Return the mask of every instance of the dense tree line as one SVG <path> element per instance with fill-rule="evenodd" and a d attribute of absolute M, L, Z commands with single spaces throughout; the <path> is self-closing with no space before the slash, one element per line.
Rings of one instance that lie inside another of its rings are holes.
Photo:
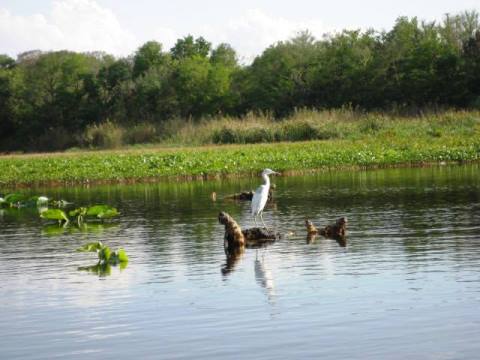
<path fill-rule="evenodd" d="M 240 65 L 235 51 L 229 44 L 221 44 L 214 48 L 206 39 L 189 36 L 178 40 L 173 48 L 166 50 L 157 41 L 150 41 L 141 46 L 131 57 L 117 58 L 101 52 L 90 53 L 30 51 L 19 55 L 16 60 L 0 54 L 0 150 L 26 149 L 47 150 L 77 146 L 81 141 L 81 135 L 87 126 L 108 120 L 125 126 L 145 121 L 156 124 L 171 118 L 198 118 L 221 114 L 240 116 L 250 111 L 269 112 L 279 117 L 287 115 L 297 107 L 328 108 L 351 106 L 367 110 L 416 109 L 427 107 L 480 107 L 480 21 L 478 12 L 473 11 L 447 17 L 440 23 L 421 22 L 416 18 L 400 17 L 390 31 L 345 31 L 316 40 L 306 31 L 291 39 L 271 45 L 249 65 Z"/>

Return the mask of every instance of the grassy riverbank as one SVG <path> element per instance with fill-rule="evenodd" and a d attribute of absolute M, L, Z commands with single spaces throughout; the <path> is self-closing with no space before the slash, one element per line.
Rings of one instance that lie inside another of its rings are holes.
<path fill-rule="evenodd" d="M 339 134 L 322 140 L 257 144 L 178 146 L 180 142 L 189 142 L 185 130 L 178 132 L 178 136 L 185 136 L 184 141 L 177 141 L 175 146 L 170 142 L 144 148 L 96 151 L 82 151 L 47 154 L 10 155 L 0 157 L 0 184 L 2 188 L 39 183 L 79 183 L 141 181 L 164 178 L 210 177 L 258 173 L 260 169 L 267 167 L 280 171 L 304 171 L 319 169 L 396 166 L 405 165 L 420 165 L 425 163 L 475 161 L 480 159 L 480 112 L 452 112 L 440 115 L 411 118 L 394 118 L 377 115 L 371 115 L 358 118 L 332 119 L 302 117 L 279 123 L 267 123 L 271 120 L 263 119 L 264 126 L 253 125 L 247 121 L 224 120 L 217 128 L 209 128 L 209 134 L 220 133 L 229 134 L 227 139 L 241 139 L 241 135 L 256 132 L 267 133 L 286 128 L 304 134 L 313 133 L 312 139 L 318 139 L 322 128 L 325 133 Z M 208 132 L 199 124 L 188 130 L 199 136 Z"/>

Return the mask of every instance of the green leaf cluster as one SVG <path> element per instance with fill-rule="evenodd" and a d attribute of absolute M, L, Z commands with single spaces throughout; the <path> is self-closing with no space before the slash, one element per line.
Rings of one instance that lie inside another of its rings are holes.
<path fill-rule="evenodd" d="M 102 220 L 112 218 L 117 216 L 120 214 L 116 208 L 106 205 L 95 205 L 91 207 L 82 207 L 72 210 L 68 211 L 68 217 L 66 212 L 60 209 L 45 209 L 40 212 L 40 217 L 51 220 L 56 220 L 67 223 L 70 221 L 70 218 L 75 218 L 79 226 L 84 222 L 86 218 L 96 218 Z"/>
<path fill-rule="evenodd" d="M 20 193 L 10 193 L 4 197 L 0 197 L 0 208 L 38 208 L 39 214 L 42 219 L 53 220 L 66 224 L 70 222 L 71 218 L 76 218 L 79 227 L 84 222 L 85 218 L 94 218 L 102 220 L 109 219 L 118 216 L 119 212 L 116 208 L 106 205 L 94 205 L 90 207 L 80 207 L 67 212 L 61 209 L 72 204 L 64 200 L 57 200 L 49 199 L 45 196 L 34 196 L 28 197 L 27 195 Z"/>
<path fill-rule="evenodd" d="M 164 129 L 178 127 L 178 122 L 187 119 L 210 121 L 218 115 L 241 117 L 249 113 L 268 113 L 282 119 L 300 108 L 327 109 L 349 107 L 361 110 L 384 110 L 409 114 L 442 108 L 480 108 L 480 16 L 476 9 L 452 15 L 447 14 L 441 21 L 429 22 L 413 17 L 399 17 L 390 30 L 344 30 L 316 39 L 307 31 L 269 46 L 249 64 L 241 64 L 235 51 L 228 43 L 215 46 L 202 37 L 186 36 L 177 40 L 170 50 L 155 41 L 149 41 L 142 45 L 131 55 L 119 59 L 102 52 L 79 53 L 68 51 L 43 52 L 36 50 L 19 54 L 15 60 L 6 55 L 0 56 L 0 150 L 52 150 L 76 147 L 120 146 L 125 143 L 162 140 Z M 125 124 L 138 129 L 137 134 L 131 136 L 121 130 Z M 158 131 L 144 131 L 150 127 Z M 15 176 L 16 169 L 8 169 Z"/>
<path fill-rule="evenodd" d="M 94 242 L 88 243 L 79 248 L 76 249 L 77 252 L 93 252 L 97 253 L 99 264 L 104 264 L 115 265 L 123 263 L 125 264 L 128 263 L 128 256 L 123 248 L 118 249 L 117 251 L 113 251 L 107 246 L 102 243 L 103 242 L 97 241 L 99 242 Z"/>
<path fill-rule="evenodd" d="M 44 219 L 51 220 L 56 220 L 60 223 L 64 222 L 67 223 L 69 222 L 69 219 L 64 211 L 60 209 L 46 209 L 40 212 L 40 217 Z"/>
<path fill-rule="evenodd" d="M 25 208 L 23 207 L 32 208 L 38 208 L 47 207 L 50 205 L 56 207 L 55 205 L 58 203 L 64 202 L 64 200 L 57 201 L 49 199 L 45 196 L 40 196 L 36 195 L 30 197 L 25 194 L 19 193 L 9 193 L 4 197 L 0 197 L 0 207 L 8 207 Z"/>

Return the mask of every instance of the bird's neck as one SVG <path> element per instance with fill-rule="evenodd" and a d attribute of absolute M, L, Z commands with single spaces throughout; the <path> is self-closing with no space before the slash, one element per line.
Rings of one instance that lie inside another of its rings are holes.
<path fill-rule="evenodd" d="M 268 188 L 270 185 L 270 183 L 269 176 L 265 174 L 263 175 L 262 175 L 264 182 L 264 186 L 265 184 Z"/>

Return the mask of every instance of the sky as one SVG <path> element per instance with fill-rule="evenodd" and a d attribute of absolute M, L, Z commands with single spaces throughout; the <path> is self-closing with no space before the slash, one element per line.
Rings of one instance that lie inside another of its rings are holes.
<path fill-rule="evenodd" d="M 445 13 L 453 14 L 468 10 L 480 10 L 480 0 L 365 0 L 361 1 L 347 0 L 297 0 L 293 1 L 257 0 L 229 1 L 225 0 L 17 0 L 0 0 L 0 53 L 5 53 L 13 57 L 22 52 L 35 49 L 44 50 L 103 51 L 118 56 L 128 56 L 146 41 L 153 40 L 161 42 L 165 50 L 171 49 L 177 39 L 187 35 L 202 36 L 215 45 L 224 42 L 231 44 L 244 62 L 248 62 L 270 45 L 278 41 L 289 39 L 300 31 L 308 29 L 315 37 L 320 38 L 323 34 L 336 32 L 345 29 L 363 29 L 390 30 L 398 16 L 417 17 L 426 21 L 441 20 Z"/>

